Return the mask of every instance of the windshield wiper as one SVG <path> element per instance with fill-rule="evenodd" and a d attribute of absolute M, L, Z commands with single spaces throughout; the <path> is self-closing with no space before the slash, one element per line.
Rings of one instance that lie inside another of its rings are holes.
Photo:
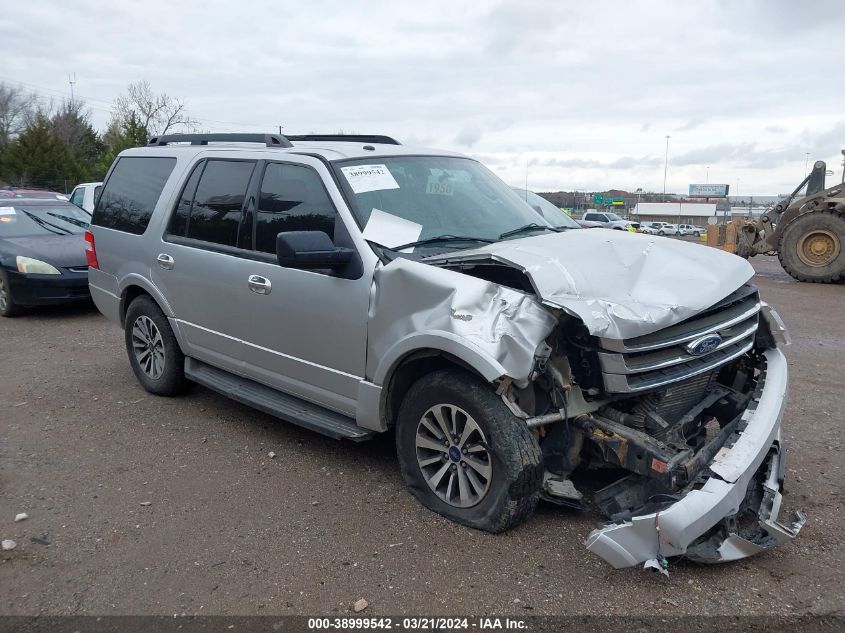
<path fill-rule="evenodd" d="M 424 245 L 442 242 L 471 242 L 492 243 L 496 240 L 486 238 L 450 235 L 448 234 L 420 240 L 394 247 L 390 247 L 390 250 L 399 251 L 409 248 Z"/>
<path fill-rule="evenodd" d="M 17 208 L 44 228 L 49 231 L 58 235 L 68 235 L 72 234 L 70 231 L 46 221 L 43 219 L 23 209 Z"/>
<path fill-rule="evenodd" d="M 507 231 L 500 234 L 499 239 L 503 239 L 529 230 L 540 229 L 556 232 L 560 230 L 546 225 L 541 225 L 537 223 L 530 223 L 512 230 Z"/>

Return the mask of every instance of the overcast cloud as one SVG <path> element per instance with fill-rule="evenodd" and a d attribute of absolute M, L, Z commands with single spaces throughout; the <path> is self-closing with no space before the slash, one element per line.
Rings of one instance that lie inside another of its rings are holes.
<path fill-rule="evenodd" d="M 838 44 L 845 29 L 845 3 L 841 0 L 700 0 L 696 2 L 562 2 L 350 1 L 125 2 L 110 4 L 88 0 L 26 0 L 0 16 L 0 80 L 20 84 L 58 98 L 69 92 L 68 74 L 76 72 L 76 92 L 88 100 L 96 127 L 105 127 L 111 102 L 131 82 L 146 78 L 155 90 L 186 98 L 190 112 L 209 131 L 238 131 L 333 132 L 386 133 L 405 141 L 467 152 L 481 159 L 511 184 L 527 183 L 536 190 L 625 188 L 662 191 L 665 136 L 670 134 L 668 190 L 685 191 L 689 182 L 703 182 L 709 165 L 709 182 L 727 182 L 741 194 L 778 194 L 793 189 L 804 175 L 805 160 L 823 159 L 841 177 L 841 149 L 845 147 L 845 95 Z"/>

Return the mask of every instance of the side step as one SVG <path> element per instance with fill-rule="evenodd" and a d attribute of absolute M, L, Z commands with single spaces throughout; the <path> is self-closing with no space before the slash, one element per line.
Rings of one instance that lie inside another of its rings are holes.
<path fill-rule="evenodd" d="M 193 381 L 239 402 L 289 422 L 336 439 L 348 439 L 356 442 L 370 439 L 373 433 L 357 426 L 351 418 L 276 390 L 251 380 L 214 367 L 190 357 L 186 357 L 184 369 L 186 377 Z"/>

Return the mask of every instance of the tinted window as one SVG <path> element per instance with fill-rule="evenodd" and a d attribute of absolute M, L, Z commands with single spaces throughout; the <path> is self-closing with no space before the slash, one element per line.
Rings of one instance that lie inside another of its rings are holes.
<path fill-rule="evenodd" d="M 73 192 L 70 198 L 70 202 L 75 205 L 81 207 L 83 206 L 84 188 L 76 188 Z"/>
<path fill-rule="evenodd" d="M 185 236 L 187 232 L 188 219 L 199 179 L 206 161 L 200 161 L 194 168 L 180 196 L 177 206 L 170 223 L 169 232 L 174 235 Z"/>
<path fill-rule="evenodd" d="M 336 213 L 318 174 L 309 168 L 300 166 L 271 163 L 266 166 L 261 188 L 257 213 L 256 250 L 271 253 L 276 252 L 276 237 L 278 233 L 292 231 L 324 231 L 333 241 L 334 235 Z"/>
<path fill-rule="evenodd" d="M 123 157 L 118 160 L 107 181 L 95 209 L 92 224 L 136 234 L 144 233 L 163 188 L 176 163 L 176 158 L 154 157 Z"/>
<path fill-rule="evenodd" d="M 242 208 L 255 162 L 237 161 L 208 160 L 199 181 L 188 221 L 187 236 L 194 239 L 235 247 L 239 228 Z"/>

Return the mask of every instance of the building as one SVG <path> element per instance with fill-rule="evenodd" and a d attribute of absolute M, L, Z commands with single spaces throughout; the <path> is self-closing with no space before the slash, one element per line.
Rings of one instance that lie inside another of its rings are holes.
<path fill-rule="evenodd" d="M 658 221 L 681 224 L 689 224 L 701 226 L 706 225 L 709 218 L 716 216 L 719 203 L 707 203 L 675 201 L 671 202 L 641 202 L 635 206 L 629 216 L 632 221 L 647 222 L 653 222 Z M 724 208 L 721 213 L 724 214 Z"/>

